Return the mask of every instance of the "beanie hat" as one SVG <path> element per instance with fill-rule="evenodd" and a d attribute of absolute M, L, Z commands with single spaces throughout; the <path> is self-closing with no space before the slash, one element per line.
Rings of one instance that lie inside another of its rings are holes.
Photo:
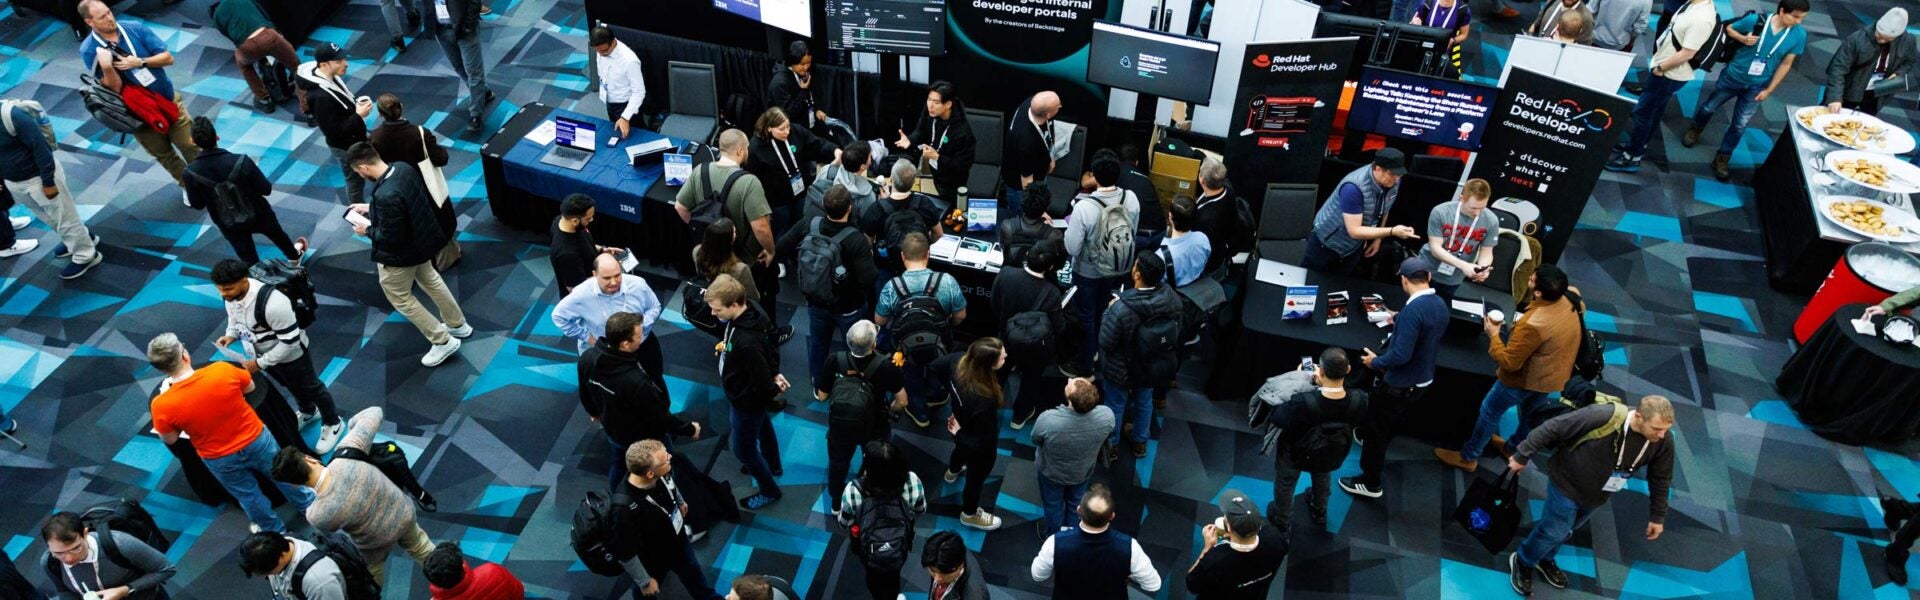
<path fill-rule="evenodd" d="M 1895 37 L 1901 35 L 1906 29 L 1908 22 L 1908 15 L 1905 9 L 1896 7 L 1889 10 L 1877 23 L 1875 31 L 1880 35 L 1888 37 Z"/>

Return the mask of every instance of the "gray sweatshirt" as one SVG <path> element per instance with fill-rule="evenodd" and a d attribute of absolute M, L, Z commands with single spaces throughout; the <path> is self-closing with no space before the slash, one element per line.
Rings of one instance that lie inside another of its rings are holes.
<path fill-rule="evenodd" d="M 302 576 L 302 596 L 308 600 L 346 600 L 344 576 L 335 562 L 330 558 L 321 558 Z M 316 546 L 304 540 L 288 537 L 293 553 L 289 565 L 278 573 L 267 577 L 268 583 L 279 598 L 296 598 L 291 592 L 292 576 L 300 562 L 307 554 L 316 551 Z"/>
<path fill-rule="evenodd" d="M 307 342 L 306 334 L 299 326 L 289 296 L 277 291 L 268 298 L 265 313 L 266 323 L 256 323 L 255 303 L 266 285 L 259 280 L 248 278 L 249 289 L 240 300 L 224 302 L 228 318 L 225 336 L 251 341 L 260 367 L 265 368 L 296 359 L 303 355 Z"/>
<path fill-rule="evenodd" d="M 1099 217 L 1104 205 L 1110 205 L 1124 197 L 1124 205 L 1129 215 L 1131 225 L 1137 232 L 1140 207 L 1138 198 L 1120 187 L 1098 189 L 1091 194 L 1092 200 L 1081 197 L 1074 199 L 1064 239 L 1068 252 L 1073 258 L 1073 273 L 1092 278 L 1108 278 L 1128 274 L 1124 272 L 1112 272 L 1103 265 L 1099 265 L 1083 256 L 1083 251 L 1091 247 L 1092 238 L 1097 232 Z"/>
<path fill-rule="evenodd" d="M 1595 23 L 1592 44 L 1597 47 L 1622 51 L 1639 33 L 1648 30 L 1648 15 L 1652 6 L 1652 0 L 1591 0 L 1588 5 L 1592 9 Z"/>
<path fill-rule="evenodd" d="M 1084 483 L 1090 478 L 1100 447 L 1109 437 L 1115 425 L 1114 415 L 1107 406 L 1098 406 L 1084 414 L 1074 412 L 1070 405 L 1062 405 L 1044 412 L 1036 420 L 1032 434 L 1032 439 L 1037 448 L 1038 471 L 1053 482 L 1063 485 L 1074 485 Z"/>

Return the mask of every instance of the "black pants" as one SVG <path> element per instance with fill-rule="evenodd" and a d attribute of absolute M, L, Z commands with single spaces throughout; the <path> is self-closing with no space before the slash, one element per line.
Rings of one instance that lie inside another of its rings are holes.
<path fill-rule="evenodd" d="M 1887 563 L 1905 565 L 1915 541 L 1920 539 L 1920 515 L 1916 515 L 1914 503 L 1902 500 L 1896 504 L 1883 506 L 1883 510 L 1897 522 L 1905 521 L 1895 532 L 1891 544 L 1887 547 L 1886 556 Z"/>
<path fill-rule="evenodd" d="M 957 471 L 963 467 L 967 469 L 963 491 L 961 509 L 962 514 L 971 514 L 979 510 L 985 483 L 993 468 L 997 459 L 997 452 L 992 441 L 978 447 L 956 444 L 950 456 L 948 471 Z"/>
<path fill-rule="evenodd" d="M 1012 374 L 1020 379 L 1012 407 L 1012 418 L 1023 423 L 1029 422 L 1039 413 L 1052 408 L 1063 402 L 1064 388 L 1064 380 L 1050 375 L 1054 370 L 1048 361 L 1040 361 L 1036 364 L 1026 364 L 1016 365 Z"/>
<path fill-rule="evenodd" d="M 1357 481 L 1377 489 L 1380 485 L 1387 451 L 1397 434 L 1398 422 L 1406 408 L 1418 402 L 1426 392 L 1425 387 L 1392 387 L 1382 383 L 1375 388 L 1370 400 L 1370 420 L 1360 428 L 1364 443 L 1360 464 L 1362 472 Z"/>
<path fill-rule="evenodd" d="M 265 371 L 292 395 L 301 413 L 311 414 L 318 410 L 322 418 L 323 425 L 331 426 L 341 422 L 334 402 L 326 386 L 318 377 L 310 356 L 305 349 L 299 357 L 289 361 L 265 367 Z"/>
<path fill-rule="evenodd" d="M 777 326 L 784 325 L 779 316 L 780 312 L 778 299 L 780 291 L 780 280 L 778 276 L 778 261 L 770 266 L 762 266 L 756 257 L 741 257 L 742 261 L 748 264 L 757 289 L 760 295 L 759 304 L 767 313 L 769 320 Z M 753 235 L 750 231 L 744 235 Z M 774 231 L 784 231 L 779 228 Z"/>
<path fill-rule="evenodd" d="M 891 440 L 891 431 L 886 422 L 882 422 L 876 425 L 879 429 L 876 435 L 865 439 L 837 431 L 827 431 L 827 445 L 829 462 L 827 468 L 827 486 L 823 491 L 829 495 L 831 508 L 837 511 L 842 507 L 841 498 L 846 485 L 853 456 L 865 443 L 874 439 Z"/>
<path fill-rule="evenodd" d="M 655 385 L 656 385 L 664 395 L 668 390 L 664 377 L 664 368 L 663 353 L 658 336 L 648 336 L 636 351 L 636 357 L 640 365 L 650 376 Z"/>
<path fill-rule="evenodd" d="M 900 569 L 887 570 L 875 569 L 871 567 L 866 567 L 866 581 L 867 587 L 873 600 L 893 600 L 898 597 L 902 589 Z"/>
<path fill-rule="evenodd" d="M 258 211 L 253 222 L 241 227 L 229 228 L 217 228 L 232 247 L 240 261 L 250 264 L 256 263 L 260 260 L 252 236 L 256 234 L 265 235 L 288 259 L 297 259 L 299 255 L 290 236 L 285 232 L 272 211 Z"/>

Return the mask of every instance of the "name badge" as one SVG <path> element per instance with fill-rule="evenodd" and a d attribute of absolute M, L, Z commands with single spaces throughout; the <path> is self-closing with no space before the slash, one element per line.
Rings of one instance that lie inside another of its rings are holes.
<path fill-rule="evenodd" d="M 792 193 L 796 195 L 796 196 L 802 194 L 805 187 L 802 177 L 799 173 L 790 174 L 790 182 Z"/>
<path fill-rule="evenodd" d="M 1625 488 L 1632 476 L 1631 472 L 1616 471 L 1609 478 L 1603 487 L 1602 491 L 1610 493 L 1617 492 Z"/>
<path fill-rule="evenodd" d="M 134 80 L 142 87 L 150 87 L 157 82 L 157 78 L 150 70 L 142 68 L 131 71 Z"/>
<path fill-rule="evenodd" d="M 1767 61 L 1755 57 L 1751 62 L 1747 72 L 1749 76 L 1759 76 L 1763 74 L 1765 70 Z"/>
<path fill-rule="evenodd" d="M 1437 269 L 1440 274 L 1447 276 L 1453 276 L 1457 271 L 1457 267 L 1450 263 L 1444 262 L 1440 262 Z"/>
<path fill-rule="evenodd" d="M 436 14 L 439 21 L 444 24 L 452 23 L 449 9 L 445 2 L 441 1 L 435 3 Z"/>

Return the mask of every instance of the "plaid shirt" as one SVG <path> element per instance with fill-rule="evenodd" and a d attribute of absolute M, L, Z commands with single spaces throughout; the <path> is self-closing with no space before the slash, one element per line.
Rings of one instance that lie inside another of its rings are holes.
<path fill-rule="evenodd" d="M 838 519 L 843 526 L 849 527 L 853 525 L 865 501 L 865 494 L 857 480 L 848 483 L 842 494 L 842 507 Z M 907 483 L 903 489 L 903 497 L 911 510 L 918 514 L 924 514 L 927 509 L 923 486 L 918 476 L 910 471 Z"/>

